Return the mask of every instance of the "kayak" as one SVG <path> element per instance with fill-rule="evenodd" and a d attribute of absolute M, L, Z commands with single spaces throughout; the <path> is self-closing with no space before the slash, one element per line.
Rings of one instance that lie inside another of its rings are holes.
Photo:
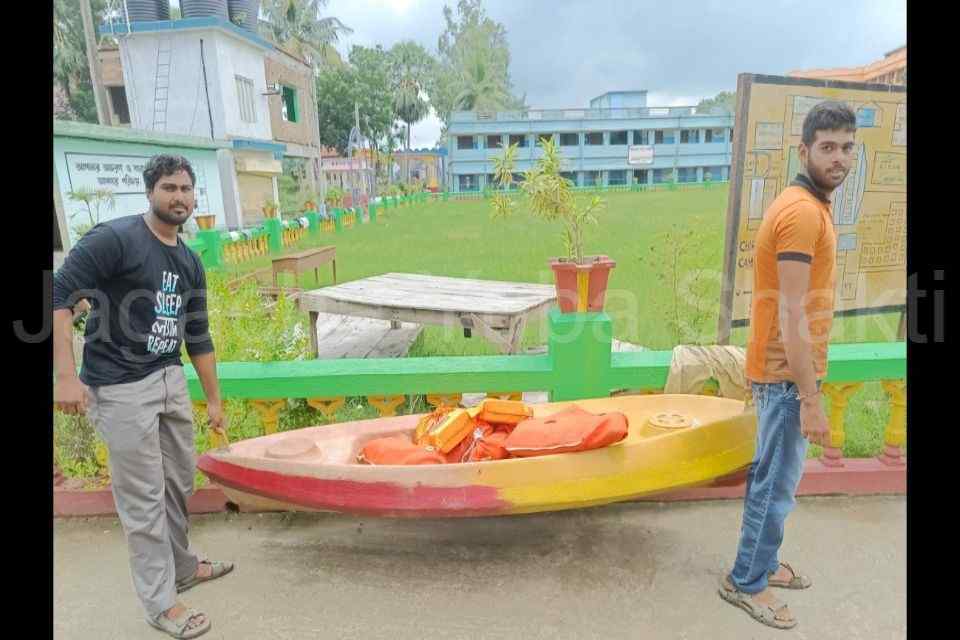
<path fill-rule="evenodd" d="M 601 398 L 531 405 L 535 418 L 547 416 L 574 404 L 592 413 L 621 412 L 628 418 L 629 430 L 624 440 L 599 449 L 502 460 L 430 465 L 371 465 L 357 462 L 357 454 L 366 442 L 381 437 L 412 434 L 421 415 L 397 416 L 303 428 L 240 441 L 208 452 L 198 459 L 198 468 L 242 510 L 321 511 L 388 517 L 460 517 L 506 515 L 580 508 L 634 499 L 681 488 L 719 484 L 734 478 L 741 479 L 753 459 L 757 416 L 740 401 L 709 396 L 663 394 Z"/>

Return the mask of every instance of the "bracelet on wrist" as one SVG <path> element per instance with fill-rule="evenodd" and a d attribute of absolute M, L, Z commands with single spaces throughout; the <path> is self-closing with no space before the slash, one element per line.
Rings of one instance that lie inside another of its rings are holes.
<path fill-rule="evenodd" d="M 802 402 L 806 400 L 810 399 L 816 396 L 820 395 L 821 391 L 819 389 L 816 391 L 805 395 L 798 393 L 797 398 Z"/>

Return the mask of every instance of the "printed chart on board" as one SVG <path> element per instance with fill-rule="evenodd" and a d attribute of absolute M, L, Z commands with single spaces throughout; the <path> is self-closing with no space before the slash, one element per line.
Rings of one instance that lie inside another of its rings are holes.
<path fill-rule="evenodd" d="M 906 268 L 907 112 L 905 87 L 742 74 L 738 80 L 738 104 L 727 220 L 723 302 L 729 317 L 721 317 L 721 326 L 744 326 L 749 318 L 752 291 L 754 238 L 765 211 L 800 170 L 798 148 L 801 141 L 803 119 L 812 106 L 824 100 L 846 101 L 857 116 L 855 159 L 847 179 L 832 195 L 834 224 L 837 234 L 837 290 L 835 308 L 837 313 L 883 312 L 900 308 L 905 304 Z"/>

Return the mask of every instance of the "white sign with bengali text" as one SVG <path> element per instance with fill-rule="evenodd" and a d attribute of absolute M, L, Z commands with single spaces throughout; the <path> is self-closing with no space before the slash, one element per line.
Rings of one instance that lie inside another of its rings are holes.
<path fill-rule="evenodd" d="M 628 148 L 628 164 L 633 165 L 646 165 L 653 164 L 654 158 L 654 147 L 651 145 L 633 145 Z"/>
<path fill-rule="evenodd" d="M 96 190 L 101 189 L 110 189 L 115 195 L 134 194 L 142 194 L 146 191 L 143 184 L 142 173 L 145 165 L 148 160 L 148 156 L 102 155 L 66 152 L 65 155 L 70 188 L 75 191 L 82 189 Z"/>

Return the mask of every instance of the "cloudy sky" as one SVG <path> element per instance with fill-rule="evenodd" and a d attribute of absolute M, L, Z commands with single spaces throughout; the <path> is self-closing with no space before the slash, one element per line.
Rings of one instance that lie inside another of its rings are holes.
<path fill-rule="evenodd" d="M 642 0 L 485 0 L 488 15 L 505 26 L 511 54 L 511 74 L 517 91 L 535 108 L 569 108 L 586 106 L 591 98 L 610 90 L 647 89 L 650 106 L 689 105 L 724 90 L 735 90 L 738 72 L 782 74 L 795 69 L 864 65 L 906 43 L 906 0 L 688 0 L 676 3 Z M 456 6 L 453 0 L 330 0 L 325 13 L 338 17 L 355 31 L 339 47 L 344 53 L 354 44 L 369 46 L 378 42 L 388 48 L 401 39 L 413 39 L 435 54 L 443 24 L 442 5 Z M 433 117 L 412 128 L 413 146 L 432 146 L 439 134 L 440 123 Z"/>

